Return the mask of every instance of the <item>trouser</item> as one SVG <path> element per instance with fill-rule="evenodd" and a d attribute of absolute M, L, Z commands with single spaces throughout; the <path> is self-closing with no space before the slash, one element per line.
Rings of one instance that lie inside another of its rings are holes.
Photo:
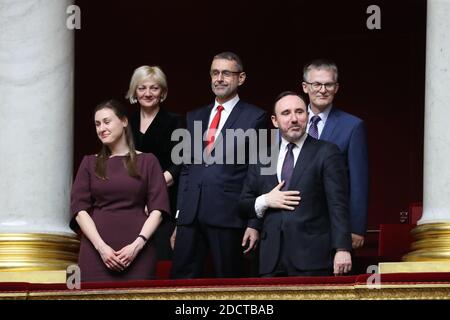
<path fill-rule="evenodd" d="M 218 227 L 206 225 L 197 219 L 192 225 L 177 226 L 177 230 L 175 246 L 172 258 L 172 278 L 177 279 L 201 278 L 203 274 L 206 258 L 210 252 L 212 260 L 215 276 L 221 278 L 242 277 L 242 269 L 243 249 L 241 245 L 244 230 L 243 229 Z"/>
<path fill-rule="evenodd" d="M 273 271 L 269 273 L 259 275 L 264 278 L 271 277 L 296 276 L 332 276 L 332 270 L 330 269 L 305 270 L 300 270 L 295 267 L 292 263 L 285 249 L 283 233 L 281 233 L 280 246 L 279 254 L 277 263 Z"/>

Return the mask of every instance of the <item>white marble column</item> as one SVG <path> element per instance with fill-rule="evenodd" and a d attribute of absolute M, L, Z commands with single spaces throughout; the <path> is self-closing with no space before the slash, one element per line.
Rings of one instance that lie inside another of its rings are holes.
<path fill-rule="evenodd" d="M 428 0 L 427 13 L 426 66 L 425 118 L 424 147 L 424 181 L 423 204 L 423 214 L 419 224 L 442 222 L 450 222 L 450 0 Z"/>
<path fill-rule="evenodd" d="M 379 268 L 396 272 L 450 272 L 450 134 L 450 18 L 450 0 L 427 0 L 427 7 L 426 72 L 424 145 L 424 175 L 423 214 L 417 226 L 412 232 L 415 240 L 411 247 L 411 252 L 403 257 L 405 264 L 396 267 L 395 263 L 391 266 L 381 264 Z"/>
<path fill-rule="evenodd" d="M 74 32 L 66 27 L 67 7 L 73 3 L 68 0 L 0 0 L 0 173 L 0 236 L 14 234 L 26 235 L 31 234 L 49 234 L 73 237 L 74 233 L 68 228 L 70 190 L 72 178 L 73 140 L 73 81 L 74 59 Z M 0 240 L 0 254 L 4 244 Z"/>

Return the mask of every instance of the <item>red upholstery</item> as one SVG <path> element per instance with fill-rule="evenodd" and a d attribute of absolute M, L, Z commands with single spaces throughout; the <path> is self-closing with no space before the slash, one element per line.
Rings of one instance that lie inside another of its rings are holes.
<path fill-rule="evenodd" d="M 161 260 L 163 261 L 158 261 L 156 268 L 156 279 L 170 279 L 171 264 L 172 264 L 171 260 Z"/>
<path fill-rule="evenodd" d="M 412 224 L 417 224 L 417 222 L 421 219 L 423 210 L 422 203 L 411 203 L 409 208 L 410 222 Z"/>
<path fill-rule="evenodd" d="M 82 283 L 82 290 L 97 290 L 151 288 L 210 287 L 261 286 L 272 286 L 279 287 L 296 285 L 319 286 L 350 286 L 366 284 L 370 274 L 363 274 L 356 276 L 326 277 L 296 277 L 274 278 L 251 278 L 229 279 L 203 279 L 181 280 L 163 280 L 108 283 Z M 385 274 L 381 275 L 381 284 L 398 284 L 439 283 L 450 284 L 450 273 L 407 273 L 405 274 Z M 64 291 L 68 290 L 65 284 L 36 284 L 14 283 L 0 283 L 0 292 L 29 292 L 52 291 Z"/>
<path fill-rule="evenodd" d="M 413 238 L 411 234 L 411 230 L 415 227 L 415 225 L 409 224 L 381 224 L 380 227 L 379 242 L 378 255 L 383 258 L 383 261 L 401 261 L 402 256 L 406 254 L 410 251 L 411 243 L 413 242 Z"/>

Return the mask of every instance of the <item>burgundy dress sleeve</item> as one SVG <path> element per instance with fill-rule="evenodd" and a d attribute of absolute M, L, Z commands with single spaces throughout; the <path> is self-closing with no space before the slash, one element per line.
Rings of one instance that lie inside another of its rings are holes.
<path fill-rule="evenodd" d="M 167 187 L 161 167 L 156 157 L 152 154 L 146 154 L 146 165 L 148 166 L 147 187 L 147 207 L 149 213 L 154 210 L 158 210 L 162 212 L 164 218 L 170 217 L 170 207 Z"/>
<path fill-rule="evenodd" d="M 72 187 L 71 196 L 71 217 L 70 226 L 74 231 L 78 231 L 79 227 L 75 219 L 77 215 L 80 211 L 87 211 L 90 215 L 92 208 L 93 204 L 93 200 L 91 194 L 91 187 L 90 189 L 91 181 L 91 173 L 89 169 L 89 156 L 84 156 L 84 157 L 80 165 L 74 182 Z"/>

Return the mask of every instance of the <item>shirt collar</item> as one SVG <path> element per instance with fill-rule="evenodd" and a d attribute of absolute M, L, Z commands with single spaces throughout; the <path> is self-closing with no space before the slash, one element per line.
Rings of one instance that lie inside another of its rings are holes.
<path fill-rule="evenodd" d="M 333 106 L 331 105 L 330 105 L 322 112 L 318 114 L 317 114 L 321 119 L 323 123 L 325 123 Z M 311 109 L 311 105 L 308 106 L 309 121 L 307 122 L 311 122 L 312 117 L 314 114 Z"/>
<path fill-rule="evenodd" d="M 216 99 L 215 101 L 213 111 L 216 111 L 218 106 L 221 105 L 225 108 L 224 109 L 227 113 L 231 113 L 231 112 L 236 104 L 238 103 L 240 99 L 238 95 L 237 95 L 230 100 L 222 104 L 219 104 Z"/>
<path fill-rule="evenodd" d="M 294 142 L 293 143 L 300 149 L 301 149 L 307 136 L 307 133 L 305 132 L 300 139 Z M 287 150 L 287 145 L 291 142 L 289 142 L 283 137 L 281 137 L 281 145 L 280 150 Z"/>

